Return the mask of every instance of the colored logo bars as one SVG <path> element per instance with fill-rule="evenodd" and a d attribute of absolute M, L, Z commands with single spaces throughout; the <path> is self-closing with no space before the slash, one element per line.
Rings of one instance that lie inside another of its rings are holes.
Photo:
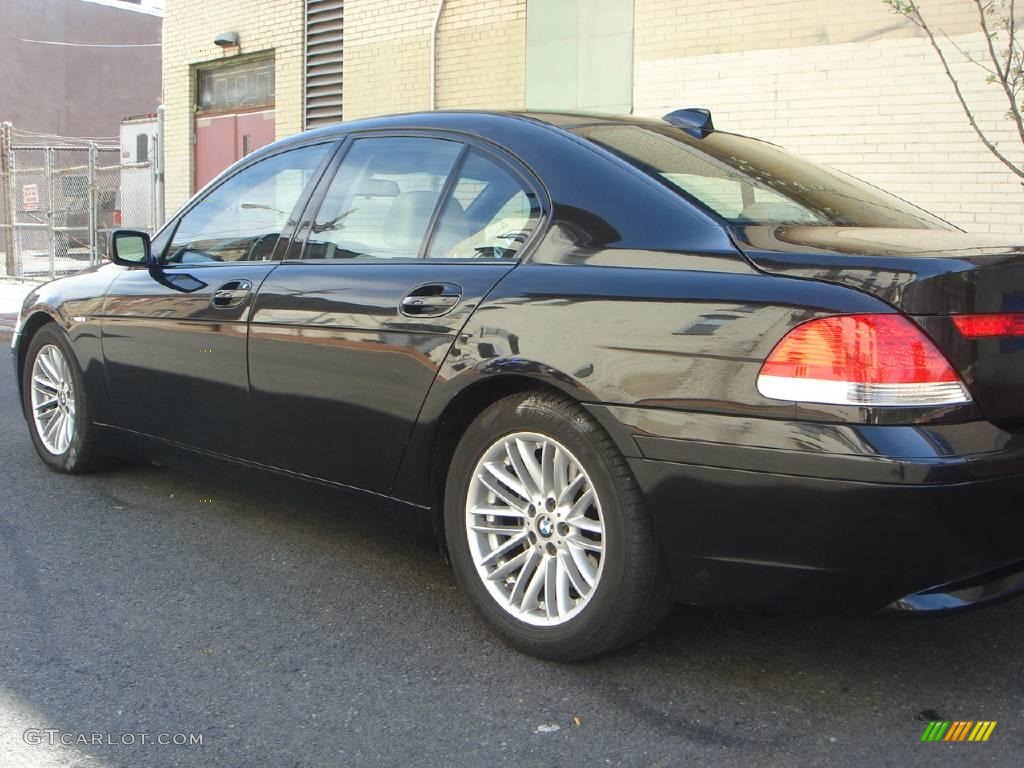
<path fill-rule="evenodd" d="M 997 725 L 997 721 L 931 721 L 925 729 L 921 737 L 921 742 L 934 742 L 938 741 L 957 742 L 969 741 L 974 742 L 983 742 L 988 740 Z"/>

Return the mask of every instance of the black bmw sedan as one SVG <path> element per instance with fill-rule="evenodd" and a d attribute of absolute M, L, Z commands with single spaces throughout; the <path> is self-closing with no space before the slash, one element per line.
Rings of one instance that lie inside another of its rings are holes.
<path fill-rule="evenodd" d="M 1024 588 L 1024 248 L 967 234 L 926 212 L 847 175 L 800 160 L 772 144 L 716 130 L 706 110 L 679 110 L 659 120 L 578 115 L 442 112 L 369 119 L 304 133 L 252 153 L 201 191 L 154 236 L 122 230 L 112 234 L 109 264 L 41 286 L 26 299 L 12 346 L 27 424 L 41 460 L 57 472 L 89 472 L 117 457 L 141 458 L 190 453 L 274 471 L 422 509 L 468 598 L 499 635 L 519 649 L 551 659 L 580 659 L 636 640 L 657 625 L 673 602 L 758 609 L 835 608 L 929 612 L 981 604 Z"/>

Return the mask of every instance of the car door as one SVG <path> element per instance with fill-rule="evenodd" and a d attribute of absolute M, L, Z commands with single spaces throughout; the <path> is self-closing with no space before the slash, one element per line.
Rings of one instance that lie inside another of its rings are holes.
<path fill-rule="evenodd" d="M 314 196 L 294 254 L 267 278 L 258 293 L 250 324 L 250 377 L 254 406 L 271 464 L 304 474 L 380 493 L 388 492 L 419 409 L 441 364 L 462 326 L 489 290 L 516 264 L 520 249 L 542 219 L 537 187 L 512 163 L 458 140 L 435 135 L 374 136 L 354 137 Z"/>
<path fill-rule="evenodd" d="M 335 144 L 321 143 L 280 152 L 246 165 L 192 204 L 154 247 L 161 250 L 153 265 L 127 269 L 112 283 L 103 309 L 102 328 L 105 366 L 115 425 L 189 446 L 244 459 L 260 460 L 262 456 L 248 392 L 246 325 L 256 290 L 278 263 L 276 253 L 283 228 L 295 225 L 305 197 Z"/>

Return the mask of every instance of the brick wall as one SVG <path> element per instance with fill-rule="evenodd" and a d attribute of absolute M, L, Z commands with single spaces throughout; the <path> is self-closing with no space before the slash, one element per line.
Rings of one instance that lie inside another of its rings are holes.
<path fill-rule="evenodd" d="M 524 104 L 526 30 L 526 0 L 448 0 L 439 27 L 437 73 L 437 108 L 451 108 L 522 109 Z"/>
<path fill-rule="evenodd" d="M 915 27 L 888 12 L 880 0 L 800 0 L 635 0 L 633 93 L 634 113 L 655 116 L 683 106 L 709 106 L 719 127 L 768 139 L 814 159 L 861 176 L 969 229 L 1017 235 L 1024 224 L 1024 188 L 983 148 L 972 132 L 932 51 Z M 301 131 L 303 0 L 168 0 L 164 32 L 164 87 L 167 110 L 168 210 L 172 210 L 188 196 L 191 174 L 192 65 L 224 56 L 212 43 L 213 33 L 232 30 L 241 34 L 243 54 L 273 49 L 277 58 L 277 136 Z M 345 10 L 345 119 L 429 107 L 430 33 L 438 0 L 347 0 Z M 526 0 L 448 0 L 438 33 L 437 107 L 521 108 L 524 104 Z M 1007 120 L 999 86 L 984 84 L 984 74 L 949 48 L 954 69 L 982 125 L 991 130 L 1000 147 L 1018 161 L 1024 153 Z M 965 49 L 980 53 L 983 42 L 970 0 L 920 0 L 926 15 Z"/>
<path fill-rule="evenodd" d="M 275 59 L 275 129 L 278 139 L 302 131 L 304 0 L 290 0 L 167 0 L 163 37 L 163 83 L 165 114 L 166 209 L 169 216 L 190 197 L 192 181 L 192 141 L 195 82 L 194 65 L 255 53 L 273 51 Z M 227 54 L 212 43 L 216 33 L 236 31 L 241 41 L 240 51 Z"/>
<path fill-rule="evenodd" d="M 428 87 L 429 77 L 429 44 L 434 4 L 428 0 L 347 0 L 345 10 L 345 52 L 344 118 L 348 120 L 379 114 L 427 109 L 429 105 Z"/>
<path fill-rule="evenodd" d="M 934 53 L 910 22 L 891 15 L 880 0 L 848 0 L 837 13 L 833 0 L 719 1 L 636 0 L 634 112 L 655 117 L 682 106 L 710 107 L 717 127 L 767 139 L 808 157 L 848 171 L 928 209 L 969 230 L 1018 236 L 1024 224 L 1024 191 L 1019 180 L 986 151 L 972 132 Z M 1000 147 L 1020 163 L 1024 153 L 1011 123 L 1003 118 L 1006 108 L 999 86 L 985 84 L 985 74 L 947 45 L 954 71 L 982 126 L 990 130 Z M 977 30 L 974 5 L 966 0 L 921 0 L 920 4 L 928 20 L 944 28 L 961 48 L 982 57 L 984 42 Z"/>
<path fill-rule="evenodd" d="M 430 39 L 438 0 L 347 0 L 345 8 L 345 120 L 374 115 L 428 109 L 430 104 Z M 522 108 L 525 56 L 525 0 L 448 0 L 437 33 L 437 108 L 463 107 Z"/>
<path fill-rule="evenodd" d="M 639 59 L 658 59 L 760 49 L 775 49 L 862 41 L 880 36 L 903 37 L 915 35 L 914 26 L 891 14 L 881 0 L 768 0 L 635 0 L 635 45 Z M 972 0 L 919 0 L 928 21 L 939 22 L 950 33 L 973 30 L 977 14 Z"/>

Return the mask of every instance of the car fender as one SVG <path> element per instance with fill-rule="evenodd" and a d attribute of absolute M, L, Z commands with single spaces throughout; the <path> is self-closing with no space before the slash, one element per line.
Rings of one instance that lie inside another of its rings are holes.
<path fill-rule="evenodd" d="M 26 297 L 19 319 L 16 337 L 11 344 L 20 396 L 22 373 L 28 346 L 34 331 L 46 322 L 53 321 L 64 331 L 81 371 L 94 418 L 99 422 L 110 405 L 103 362 L 101 325 L 103 306 L 107 292 L 114 278 L 125 269 L 112 264 L 102 264 L 68 278 L 61 278 L 34 288 Z"/>

